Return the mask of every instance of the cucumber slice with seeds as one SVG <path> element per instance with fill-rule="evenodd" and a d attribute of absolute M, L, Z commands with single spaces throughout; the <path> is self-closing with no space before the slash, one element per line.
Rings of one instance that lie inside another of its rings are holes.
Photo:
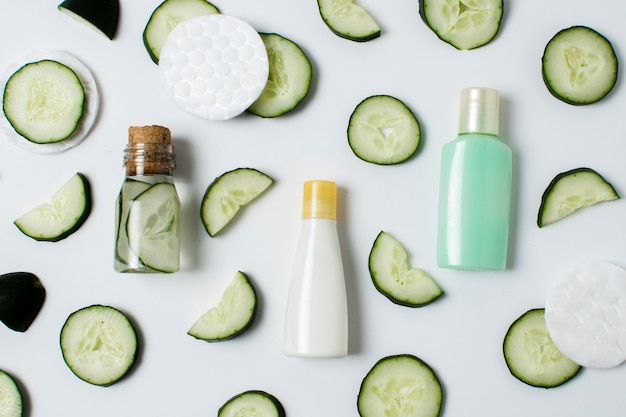
<path fill-rule="evenodd" d="M 409 159 L 417 152 L 421 139 L 421 127 L 415 115 L 403 102 L 396 98 L 388 95 L 373 95 L 360 102 L 351 115 L 347 131 L 349 145 L 355 155 L 366 162 L 383 165 L 399 164 Z"/>
<path fill-rule="evenodd" d="M 616 83 L 618 71 L 618 60 L 610 41 L 598 32 L 588 27 L 582 26 L 574 26 L 558 32 L 548 43 L 545 48 L 542 59 L 542 73 L 545 84 L 553 96 L 569 104 L 576 105 L 587 105 L 599 101 L 608 95 Z"/>
<path fill-rule="evenodd" d="M 544 308 L 529 310 L 513 322 L 506 334 L 503 345 L 503 353 L 508 368 L 513 376 L 525 383 L 534 387 L 551 388 L 561 385 L 575 377 L 581 371 L 581 366 L 571 360 L 561 353 L 551 338 L 546 325 Z"/>
<path fill-rule="evenodd" d="M 292 111 L 308 94 L 310 89 L 312 76 L 312 65 L 304 51 L 294 42 L 280 35 L 272 33 L 261 33 L 260 35 L 266 48 L 269 61 L 269 76 L 266 84 L 260 96 L 246 111 L 264 118 L 273 118 Z"/>
<path fill-rule="evenodd" d="M 67 319 L 62 328 L 60 336 L 60 345 L 64 361 L 73 373 L 79 378 L 91 384 L 102 386 L 108 386 L 118 381 L 126 375 L 135 362 L 137 351 L 138 341 L 136 332 L 131 322 L 124 313 L 113 307 L 102 305 L 93 305 L 73 312 Z"/>
<path fill-rule="evenodd" d="M 318 8 L 321 16 L 326 25 L 330 28 L 332 32 L 341 37 L 355 41 L 362 42 L 371 40 L 380 36 L 382 30 L 377 23 L 365 9 L 351 0 L 317 0 Z"/>
<path fill-rule="evenodd" d="M 443 41 L 460 50 L 469 50 L 481 47 L 491 42 L 499 31 L 503 13 L 503 0 L 420 0 L 420 15 L 429 28 Z"/>
<path fill-rule="evenodd" d="M 218 417 L 285 417 L 285 411 L 280 401 L 273 395 L 261 390 L 249 390 L 234 396 L 221 406 L 218 412 Z"/>
<path fill-rule="evenodd" d="M 119 0 L 65 0 L 58 6 L 58 10 L 66 14 L 81 23 L 111 40 L 114 38 L 118 26 L 120 7 Z"/>
<path fill-rule="evenodd" d="M 238 168 L 220 175 L 208 187 L 203 198 L 201 206 L 201 217 L 206 230 L 212 237 L 216 235 L 239 213 L 240 209 L 253 201 L 275 182 L 271 177 L 258 170 L 251 168 Z"/>
<path fill-rule="evenodd" d="M 158 64 L 162 48 L 167 38 L 176 25 L 185 20 L 195 17 L 205 15 L 219 14 L 220 10 L 211 3 L 205 0 L 164 0 L 152 13 L 144 29 L 142 37 L 144 45 L 150 57 L 154 63 Z"/>
<path fill-rule="evenodd" d="M 370 252 L 369 261 L 369 271 L 376 289 L 396 304 L 411 307 L 417 307 L 425 305 L 439 298 L 444 292 L 430 275 L 421 269 L 409 268 L 407 261 L 407 254 L 402 244 L 388 233 L 381 231 L 377 237 Z"/>
<path fill-rule="evenodd" d="M 3 111 L 8 121 L 17 133 L 33 143 L 44 144 L 60 142 L 68 138 L 76 131 L 84 111 L 85 99 L 85 91 L 76 73 L 69 67 L 59 62 L 49 59 L 27 63 L 10 76 L 4 88 L 3 105 Z"/>
<path fill-rule="evenodd" d="M 617 200 L 620 196 L 609 182 L 601 175 L 593 169 L 583 167 L 560 173 L 552 180 L 542 195 L 537 221 L 538 227 L 543 227 L 558 221 L 582 208 L 594 205 L 601 202 Z"/>
<path fill-rule="evenodd" d="M 130 250 L 134 253 L 145 266 L 155 271 L 170 273 L 178 271 L 180 262 L 180 201 L 174 184 L 164 182 L 155 184 L 137 196 L 130 204 L 126 228 Z"/>
<path fill-rule="evenodd" d="M 408 354 L 400 354 L 385 357 L 379 360 L 371 369 L 362 381 L 357 401 L 359 416 L 364 417 L 407 416 L 436 417 L 440 415 L 443 398 L 443 392 L 441 384 L 437 376 L 429 365 L 415 356 Z"/>
<path fill-rule="evenodd" d="M 213 342 L 227 340 L 239 335 L 249 328 L 255 318 L 257 306 L 255 289 L 246 275 L 239 270 L 225 290 L 218 304 L 207 311 L 195 322 L 188 331 L 188 334 L 198 339 Z"/>
<path fill-rule="evenodd" d="M 0 416 L 7 417 L 23 417 L 23 396 L 14 378 L 7 372 L 0 370 Z"/>
<path fill-rule="evenodd" d="M 14 221 L 15 226 L 24 234 L 36 240 L 56 242 L 68 237 L 79 229 L 89 216 L 91 209 L 91 192 L 89 183 L 86 177 L 80 173 L 76 173 L 51 196 L 50 201 L 37 206 Z"/>

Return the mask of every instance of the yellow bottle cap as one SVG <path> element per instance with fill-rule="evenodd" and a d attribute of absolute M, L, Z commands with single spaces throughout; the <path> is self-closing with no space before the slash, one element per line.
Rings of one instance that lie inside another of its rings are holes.
<path fill-rule="evenodd" d="M 302 218 L 314 218 L 331 219 L 336 220 L 337 185 L 331 181 L 317 180 L 311 180 L 304 183 Z"/>

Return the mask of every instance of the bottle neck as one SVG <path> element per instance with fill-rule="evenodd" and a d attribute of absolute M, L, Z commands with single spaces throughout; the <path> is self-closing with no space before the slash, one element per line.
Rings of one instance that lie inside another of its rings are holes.
<path fill-rule="evenodd" d="M 172 144 L 156 143 L 129 143 L 125 149 L 124 154 L 124 160 L 123 164 L 126 170 L 126 176 L 151 175 L 161 175 L 172 176 L 176 166 L 174 148 Z"/>

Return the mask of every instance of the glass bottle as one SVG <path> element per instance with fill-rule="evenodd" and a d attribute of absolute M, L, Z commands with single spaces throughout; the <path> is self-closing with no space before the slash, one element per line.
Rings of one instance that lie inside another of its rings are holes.
<path fill-rule="evenodd" d="M 512 166 L 512 153 L 509 147 L 499 139 L 499 96 L 496 90 L 481 87 L 462 89 L 460 100 L 459 133 L 457 138 L 443 147 L 441 163 L 439 205 L 437 261 L 440 267 L 471 270 L 502 270 L 506 269 L 511 200 Z"/>
<path fill-rule="evenodd" d="M 304 186 L 301 229 L 294 260 L 287 303 L 284 334 L 284 351 L 287 356 L 308 357 L 343 357 L 347 355 L 348 341 L 348 319 L 346 293 L 342 260 L 337 230 L 336 211 L 337 186 L 334 182 L 314 180 L 305 182 Z"/>
<path fill-rule="evenodd" d="M 144 272 L 158 272 L 171 273 L 179 270 L 180 258 L 180 217 L 181 205 L 173 180 L 173 172 L 176 166 L 174 148 L 171 142 L 171 133 L 167 127 L 153 126 L 133 126 L 129 128 L 128 143 L 124 153 L 125 177 L 116 202 L 116 232 L 114 268 L 117 272 L 139 273 Z"/>

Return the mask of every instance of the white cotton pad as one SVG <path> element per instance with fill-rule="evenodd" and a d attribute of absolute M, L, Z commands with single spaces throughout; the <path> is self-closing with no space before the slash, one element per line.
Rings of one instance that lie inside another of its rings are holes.
<path fill-rule="evenodd" d="M 617 366 L 626 360 L 626 270 L 611 263 L 602 261 L 593 261 L 582 264 L 559 277 L 553 284 L 546 302 L 545 315 L 546 324 L 551 338 L 562 353 L 575 362 L 583 366 L 593 368 L 609 368 Z"/>
<path fill-rule="evenodd" d="M 168 37 L 161 51 L 159 62 L 159 69 L 168 94 L 175 103 L 187 112 L 211 120 L 223 120 L 232 118 L 242 113 L 259 97 L 265 86 L 269 72 L 269 63 L 266 49 L 260 35 L 248 23 L 233 17 L 221 14 L 195 17 L 184 21 L 175 27 Z"/>

